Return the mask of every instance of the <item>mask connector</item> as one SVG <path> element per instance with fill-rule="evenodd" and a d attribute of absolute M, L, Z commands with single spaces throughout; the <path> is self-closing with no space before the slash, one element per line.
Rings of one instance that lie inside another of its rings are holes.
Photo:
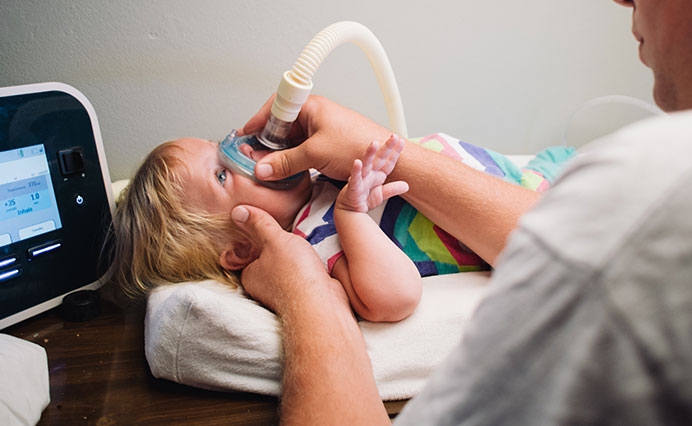
<path fill-rule="evenodd" d="M 282 150 L 289 147 L 287 139 L 292 123 L 280 119 L 273 115 L 271 115 L 266 124 L 258 139 L 263 145 L 272 150 Z"/>

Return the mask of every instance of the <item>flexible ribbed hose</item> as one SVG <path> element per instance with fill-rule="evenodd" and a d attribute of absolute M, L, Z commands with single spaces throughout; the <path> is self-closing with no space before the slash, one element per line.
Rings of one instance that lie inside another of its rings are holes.
<path fill-rule="evenodd" d="M 350 42 L 354 43 L 364 52 L 376 74 L 377 80 L 383 93 L 390 123 L 391 129 L 402 137 L 408 136 L 401 98 L 393 71 L 385 51 L 380 42 L 368 28 L 361 24 L 349 21 L 343 21 L 328 26 L 315 36 L 303 50 L 290 71 L 290 77 L 300 84 L 307 85 L 312 81 L 313 76 L 323 61 L 332 50 L 343 43 Z"/>
<path fill-rule="evenodd" d="M 260 141 L 271 149 L 283 149 L 287 147 L 286 140 L 291 124 L 296 118 L 302 106 L 307 99 L 313 87 L 312 78 L 323 61 L 332 50 L 343 43 L 351 42 L 357 45 L 366 55 L 375 73 L 379 85 L 383 93 L 391 130 L 403 137 L 408 136 L 402 103 L 395 77 L 387 56 L 381 44 L 370 30 L 361 24 L 355 22 L 343 21 L 328 26 L 315 36 L 302 51 L 291 70 L 285 72 L 277 90 L 276 97 L 271 109 L 271 116 L 259 137 Z"/>

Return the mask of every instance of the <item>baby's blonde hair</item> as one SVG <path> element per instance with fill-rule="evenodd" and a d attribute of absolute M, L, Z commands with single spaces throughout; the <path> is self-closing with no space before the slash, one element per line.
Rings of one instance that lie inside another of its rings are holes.
<path fill-rule="evenodd" d="M 111 263 L 106 280 L 112 283 L 131 299 L 141 299 L 157 286 L 173 283 L 209 279 L 214 279 L 235 287 L 239 285 L 239 278 L 235 273 L 225 270 L 220 264 L 220 256 L 224 241 L 240 237 L 240 232 L 232 223 L 229 215 L 214 215 L 205 213 L 198 209 L 191 211 L 184 203 L 185 194 L 180 171 L 187 166 L 182 159 L 184 152 L 173 142 L 166 142 L 155 148 L 145 159 L 119 198 L 113 219 L 112 231 L 110 236 Z"/>

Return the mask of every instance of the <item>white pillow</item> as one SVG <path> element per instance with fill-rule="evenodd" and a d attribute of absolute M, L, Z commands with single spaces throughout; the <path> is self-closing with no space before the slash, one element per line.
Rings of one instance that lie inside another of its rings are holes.
<path fill-rule="evenodd" d="M 278 396 L 281 392 L 281 377 L 282 367 L 280 326 L 276 316 L 243 294 L 215 281 L 205 281 L 166 286 L 156 289 L 149 298 L 145 320 L 145 354 L 154 376 L 197 387 L 214 390 L 243 391 Z M 383 400 L 408 399 L 418 392 L 429 374 L 459 342 L 465 325 L 483 294 L 489 276 L 489 272 L 471 272 L 427 277 L 423 279 L 423 295 L 419 307 L 410 317 L 397 323 L 374 323 L 363 321 L 359 323 L 367 345 L 379 391 Z"/>

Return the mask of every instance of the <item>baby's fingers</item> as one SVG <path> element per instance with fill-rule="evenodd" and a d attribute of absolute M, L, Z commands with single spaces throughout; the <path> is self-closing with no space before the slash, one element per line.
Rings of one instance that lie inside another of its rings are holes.
<path fill-rule="evenodd" d="M 404 146 L 404 141 L 398 135 L 392 134 L 386 142 L 378 151 L 374 163 L 373 168 L 388 175 L 390 174 L 395 166 L 401 152 Z"/>
<path fill-rule="evenodd" d="M 355 159 L 352 166 L 350 179 L 349 180 L 350 186 L 354 188 L 360 188 L 362 182 L 365 175 L 364 168 L 367 165 L 359 159 Z"/>
<path fill-rule="evenodd" d="M 365 176 L 369 174 L 373 168 L 373 163 L 377 154 L 379 150 L 379 146 L 377 142 L 373 141 L 368 147 L 364 156 L 362 160 L 362 165 L 361 176 Z"/>
<path fill-rule="evenodd" d="M 408 183 L 404 181 L 396 181 L 392 182 L 382 185 L 382 194 L 383 200 L 406 193 L 409 189 Z"/>

